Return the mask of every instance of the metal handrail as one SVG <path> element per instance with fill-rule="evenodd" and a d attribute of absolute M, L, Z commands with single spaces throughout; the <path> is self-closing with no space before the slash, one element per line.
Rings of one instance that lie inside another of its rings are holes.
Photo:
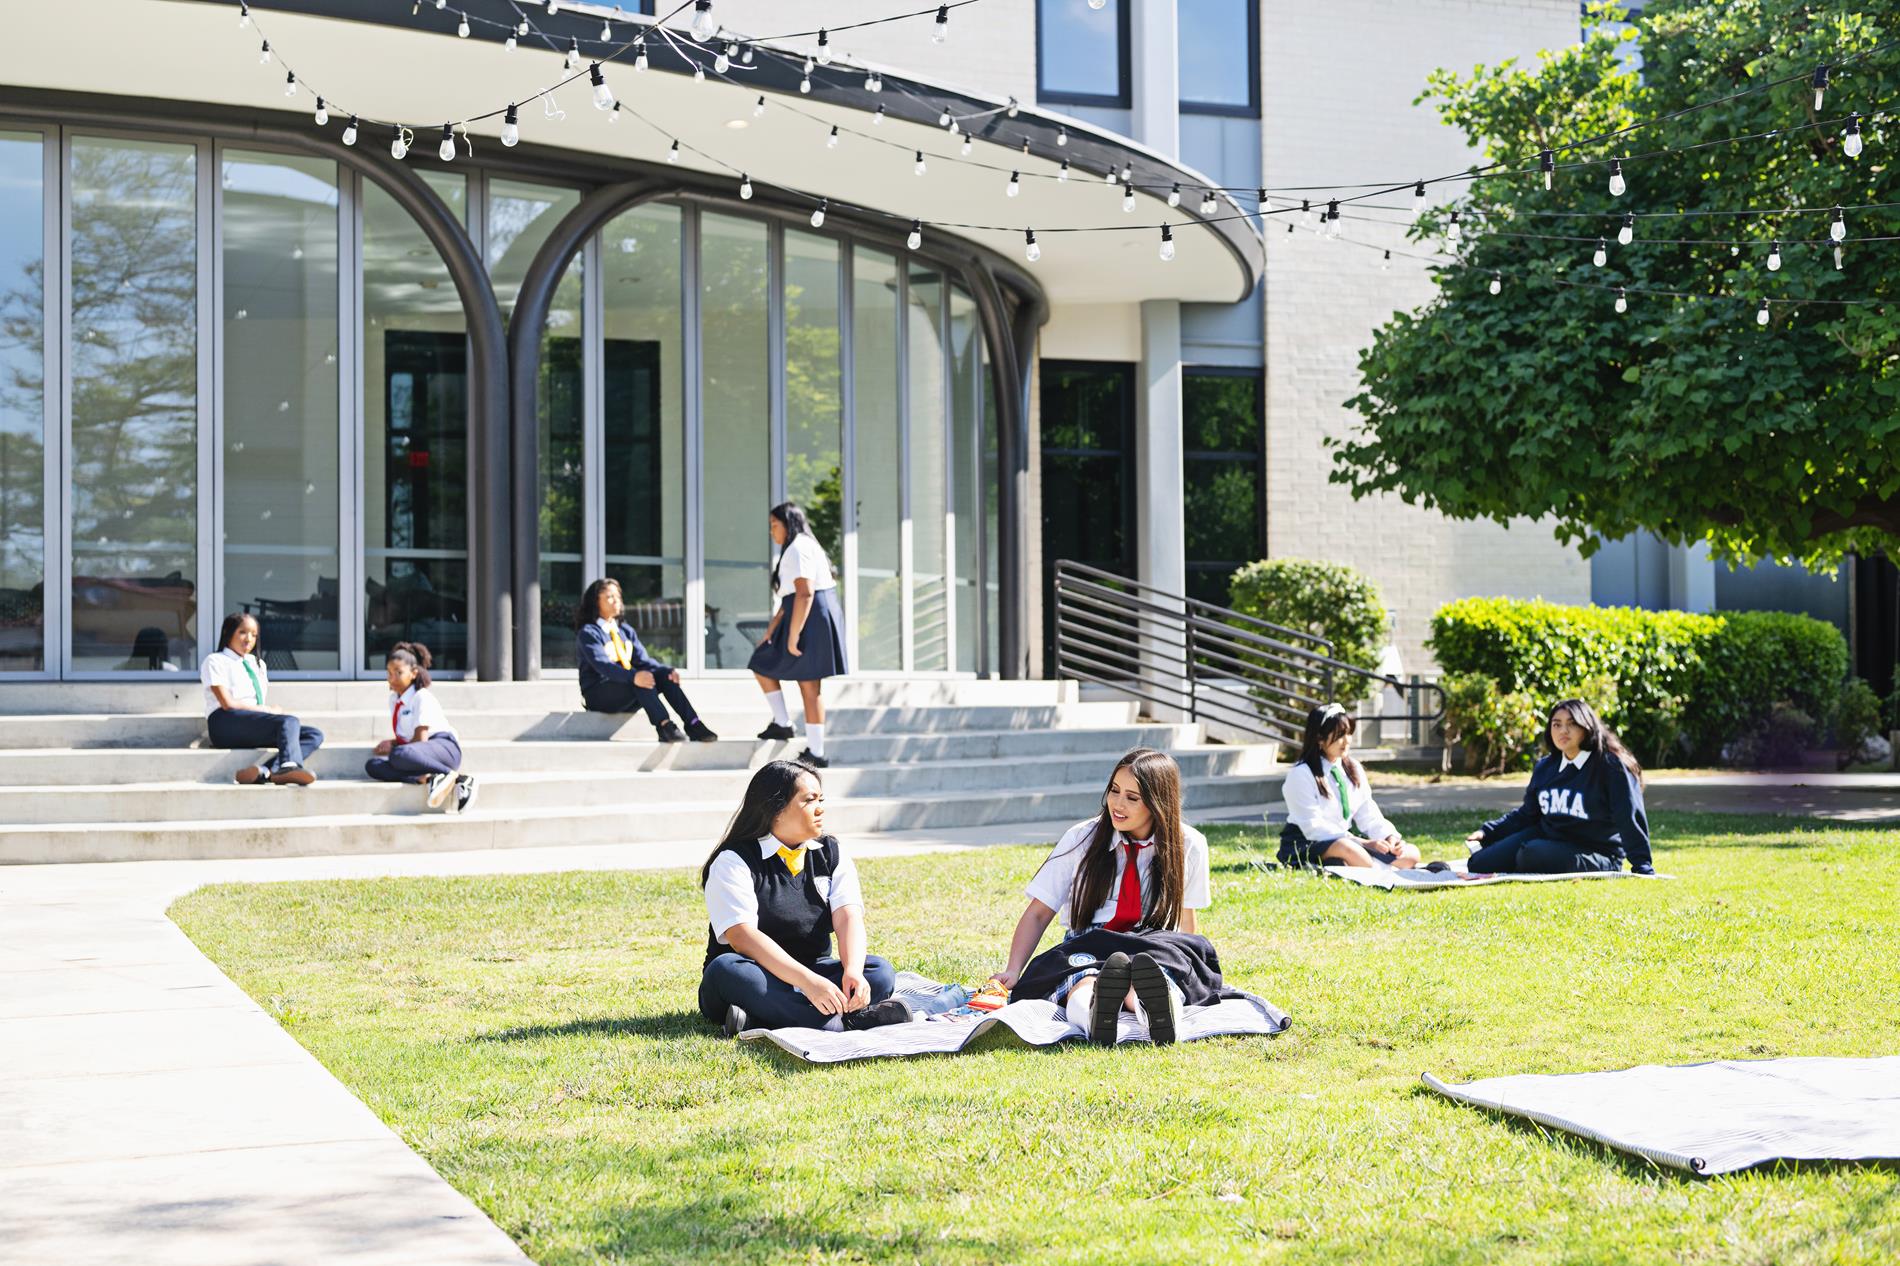
<path fill-rule="evenodd" d="M 1381 714 L 1382 722 L 1436 722 L 1444 714 L 1444 693 L 1436 684 L 1371 672 L 1334 657 L 1330 640 L 1210 603 L 1174 594 L 1070 559 L 1055 563 L 1057 669 L 1063 676 L 1108 687 L 1128 696 L 1278 741 L 1297 744 L 1309 709 L 1330 700 L 1340 679 L 1355 679 L 1395 690 L 1409 705 L 1406 714 Z M 1437 695 L 1435 711 L 1421 711 L 1425 690 Z"/>

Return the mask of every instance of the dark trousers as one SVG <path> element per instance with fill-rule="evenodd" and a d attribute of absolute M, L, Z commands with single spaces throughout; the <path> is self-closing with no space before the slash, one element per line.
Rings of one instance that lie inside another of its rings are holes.
<path fill-rule="evenodd" d="M 458 740 L 451 734 L 429 736 L 422 741 L 398 745 L 385 757 L 372 756 L 365 764 L 365 771 L 373 780 L 395 782 L 424 782 L 431 775 L 457 773 L 463 760 Z"/>
<path fill-rule="evenodd" d="M 245 709 L 220 708 L 207 715 L 207 728 L 212 745 L 223 749 L 276 748 L 278 755 L 265 764 L 265 768 L 272 772 L 285 765 L 300 766 L 320 747 L 324 736 L 316 727 L 303 725 L 297 717 Z"/>
<path fill-rule="evenodd" d="M 704 966 L 699 993 L 701 1014 L 713 1024 L 723 1023 L 728 1005 L 736 1005 L 747 1013 L 749 1026 L 772 1028 L 795 1027 L 822 1028 L 828 1019 L 800 993 L 752 960 L 733 951 L 719 955 Z M 870 1001 L 874 1003 L 889 998 L 895 989 L 895 970 L 886 959 L 867 954 L 863 974 L 870 988 Z M 813 970 L 836 984 L 842 983 L 843 968 L 840 959 L 826 956 L 811 964 Z"/>
<path fill-rule="evenodd" d="M 1510 835 L 1482 847 L 1468 858 L 1467 869 L 1473 873 L 1534 873 L 1557 874 L 1620 870 L 1622 865 L 1620 850 L 1602 852 L 1541 837 L 1533 827 Z"/>
<path fill-rule="evenodd" d="M 655 687 L 642 688 L 629 681 L 606 681 L 598 683 L 583 695 L 585 710 L 597 712 L 622 712 L 643 711 L 656 728 L 669 720 L 662 696 L 682 722 L 689 723 L 698 716 L 681 686 L 659 672 L 654 672 Z"/>

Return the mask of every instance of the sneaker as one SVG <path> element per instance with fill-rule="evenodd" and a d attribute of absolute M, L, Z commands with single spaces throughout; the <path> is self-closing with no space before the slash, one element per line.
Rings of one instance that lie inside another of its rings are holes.
<path fill-rule="evenodd" d="M 472 775 L 458 774 L 455 781 L 455 793 L 448 810 L 452 814 L 460 814 L 472 806 L 476 798 L 478 787 L 477 781 Z"/>
<path fill-rule="evenodd" d="M 669 720 L 659 723 L 656 727 L 656 741 L 663 743 L 677 743 L 685 741 L 685 737 L 677 725 L 673 721 Z"/>
<path fill-rule="evenodd" d="M 781 724 L 774 721 L 766 726 L 757 736 L 761 740 L 784 740 L 794 738 L 795 730 L 788 724 Z"/>
<path fill-rule="evenodd" d="M 686 724 L 686 734 L 694 742 L 710 743 L 718 741 L 718 735 L 714 732 L 702 721 L 696 718 Z"/>
<path fill-rule="evenodd" d="M 801 751 L 795 759 L 799 763 L 804 764 L 815 769 L 821 769 L 828 768 L 830 764 L 829 760 L 822 756 L 814 755 L 808 748 Z"/>
<path fill-rule="evenodd" d="M 235 783 L 242 785 L 268 785 L 269 777 L 268 773 L 262 765 L 253 765 L 237 770 L 233 777 Z"/>
<path fill-rule="evenodd" d="M 1113 1046 L 1117 1039 L 1119 1016 L 1126 996 L 1131 986 L 1131 960 L 1125 953 L 1117 952 L 1110 955 L 1095 978 L 1095 989 L 1090 1020 L 1089 1039 L 1098 1046 Z"/>
<path fill-rule="evenodd" d="M 729 1038 L 736 1038 L 749 1027 L 749 1019 L 745 1010 L 735 1005 L 728 1005 L 722 1027 L 723 1034 Z"/>
<path fill-rule="evenodd" d="M 286 762 L 278 767 L 270 776 L 270 780 L 273 784 L 307 786 L 315 781 L 315 775 L 300 765 Z"/>
<path fill-rule="evenodd" d="M 1180 998 L 1171 985 L 1164 971 L 1152 956 L 1146 953 L 1138 953 L 1129 960 L 1129 969 L 1137 1001 L 1146 1015 L 1151 1040 L 1157 1045 L 1172 1044 L 1176 1039 L 1181 1018 Z"/>
<path fill-rule="evenodd" d="M 897 1024 L 906 1024 L 914 1021 L 915 1015 L 909 1003 L 900 998 L 894 996 L 855 1011 L 846 1012 L 841 1018 L 843 1028 L 847 1031 L 860 1031 Z"/>
<path fill-rule="evenodd" d="M 427 782 L 428 790 L 427 804 L 432 808 L 441 808 L 455 787 L 456 775 L 439 773 L 430 776 Z"/>
<path fill-rule="evenodd" d="M 1425 864 L 1420 868 L 1426 871 L 1436 873 L 1451 873 L 1455 870 L 1450 863 L 1443 860 L 1435 860 Z"/>

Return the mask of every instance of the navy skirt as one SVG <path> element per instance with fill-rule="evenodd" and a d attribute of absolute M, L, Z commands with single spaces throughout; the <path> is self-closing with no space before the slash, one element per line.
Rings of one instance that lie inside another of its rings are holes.
<path fill-rule="evenodd" d="M 777 680 L 805 681 L 843 675 L 848 671 L 842 610 L 834 587 L 814 591 L 810 611 L 799 641 L 800 655 L 792 656 L 785 651 L 792 623 L 795 594 L 788 594 L 782 599 L 779 620 L 771 638 L 757 647 L 752 654 L 748 666 L 752 672 Z"/>

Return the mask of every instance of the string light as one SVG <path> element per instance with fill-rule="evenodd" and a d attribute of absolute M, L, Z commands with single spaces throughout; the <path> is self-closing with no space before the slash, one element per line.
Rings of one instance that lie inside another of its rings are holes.
<path fill-rule="evenodd" d="M 599 62 L 592 62 L 589 70 L 594 105 L 596 109 L 605 110 L 611 109 L 615 103 L 613 94 L 605 80 L 603 71 Z"/>
<path fill-rule="evenodd" d="M 808 70 L 801 78 L 799 86 L 799 92 L 805 95 L 809 95 L 812 89 L 812 81 Z"/>
<path fill-rule="evenodd" d="M 286 77 L 285 96 L 292 97 L 296 95 L 297 87 L 297 81 L 294 73 L 288 73 Z"/>
<path fill-rule="evenodd" d="M 1012 171 L 1010 178 L 1006 186 L 1006 196 L 1013 198 L 1019 195 L 1021 187 L 1019 172 Z"/>
<path fill-rule="evenodd" d="M 240 0 L 240 13 L 237 25 L 239 29 L 247 29 L 250 25 L 250 12 L 246 0 Z"/>
<path fill-rule="evenodd" d="M 703 43 L 712 38 L 717 29 L 717 23 L 711 14 L 712 0 L 694 0 L 695 12 L 690 24 L 689 33 L 694 41 Z"/>
<path fill-rule="evenodd" d="M 1424 214 L 1427 203 L 1427 196 L 1425 183 L 1422 179 L 1416 182 L 1413 193 L 1412 215 L 1415 220 Z"/>
<path fill-rule="evenodd" d="M 1027 260 L 1033 264 L 1041 258 L 1041 250 L 1033 230 L 1025 230 L 1025 252 Z"/>
<path fill-rule="evenodd" d="M 1325 218 L 1327 235 L 1332 238 L 1338 238 L 1341 232 L 1339 204 L 1337 200 L 1330 200 Z"/>
<path fill-rule="evenodd" d="M 751 65 L 754 63 L 755 55 L 752 45 L 748 43 L 743 48 L 741 56 L 741 63 L 747 65 Z"/>
<path fill-rule="evenodd" d="M 1310 200 L 1302 200 L 1299 223 L 1302 227 L 1311 228 L 1313 224 Z"/>
<path fill-rule="evenodd" d="M 546 11 L 549 16 L 556 16 L 560 11 L 559 0 L 547 0 Z"/>
<path fill-rule="evenodd" d="M 826 29 L 822 28 L 818 31 L 816 60 L 820 66 L 828 66 L 831 61 L 831 55 L 829 47 L 829 35 Z"/>
<path fill-rule="evenodd" d="M 1769 271 L 1779 271 L 1782 265 L 1782 258 L 1780 244 L 1778 240 L 1771 245 L 1771 250 L 1767 258 L 1767 267 Z"/>
<path fill-rule="evenodd" d="M 954 120 L 951 111 L 947 105 L 941 109 L 938 121 L 938 126 L 947 128 L 951 126 Z"/>
<path fill-rule="evenodd" d="M 466 12 L 461 13 L 456 33 L 459 38 L 469 38 L 471 30 Z"/>
<path fill-rule="evenodd" d="M 677 164 L 680 159 L 681 149 L 679 140 L 675 139 L 672 142 L 667 153 L 666 161 L 670 164 Z"/>
<path fill-rule="evenodd" d="M 1756 324 L 1760 327 L 1766 327 L 1770 321 L 1770 312 L 1769 301 L 1764 298 L 1756 315 Z"/>
<path fill-rule="evenodd" d="M 456 148 L 453 130 L 449 123 L 444 123 L 438 149 L 438 157 L 444 162 L 449 162 L 453 160 L 456 154 Z"/>
<path fill-rule="evenodd" d="M 821 228 L 824 224 L 828 207 L 828 198 L 821 198 L 818 206 L 812 213 L 810 217 L 810 225 L 814 228 Z"/>
<path fill-rule="evenodd" d="M 947 3 L 939 6 L 932 33 L 930 38 L 932 43 L 940 45 L 944 43 L 947 37 L 949 17 L 949 7 Z"/>
<path fill-rule="evenodd" d="M 1066 126 L 1059 125 L 1058 134 L 1056 144 L 1060 147 L 1066 147 L 1069 143 L 1069 137 L 1066 131 Z"/>
<path fill-rule="evenodd" d="M 830 130 L 826 143 L 827 148 L 834 149 L 839 145 L 840 133 L 838 126 L 833 125 Z"/>
<path fill-rule="evenodd" d="M 1012 96 L 1008 98 L 1005 110 L 1007 117 L 1014 119 L 1018 116 L 1020 105 L 1016 97 Z"/>
<path fill-rule="evenodd" d="M 359 122 L 358 117 L 352 114 L 341 135 L 342 143 L 346 146 L 354 146 L 358 138 Z"/>
<path fill-rule="evenodd" d="M 1620 197 L 1626 192 L 1627 185 L 1624 177 L 1620 160 L 1613 160 L 1608 183 L 1610 195 Z"/>
<path fill-rule="evenodd" d="M 1161 239 L 1159 247 L 1159 259 L 1164 262 L 1172 261 L 1175 257 L 1175 245 L 1170 224 L 1164 222 L 1161 228 Z"/>
<path fill-rule="evenodd" d="M 1381 271 L 1389 271 L 1391 259 L 1391 251 L 1389 248 L 1384 250 L 1383 257 L 1381 264 Z"/>
<path fill-rule="evenodd" d="M 1105 7 L 1107 0 L 1088 0 L 1088 5 L 1090 9 L 1098 11 Z"/>
<path fill-rule="evenodd" d="M 511 52 L 516 50 L 518 46 L 517 33 L 511 30 L 504 42 L 504 46 L 506 50 Z"/>
<path fill-rule="evenodd" d="M 1181 188 L 1179 182 L 1174 182 L 1166 199 L 1167 205 L 1171 208 L 1178 208 L 1181 203 Z"/>
<path fill-rule="evenodd" d="M 867 80 L 867 87 L 870 92 L 877 94 L 883 91 L 884 84 L 880 73 L 873 71 Z"/>
<path fill-rule="evenodd" d="M 1833 248 L 1833 256 L 1835 269 L 1838 271 L 1844 269 L 1844 250 L 1842 246 L 1837 243 Z"/>
<path fill-rule="evenodd" d="M 564 69 L 571 71 L 578 67 L 581 57 L 577 39 L 571 39 L 570 47 L 564 58 Z"/>
<path fill-rule="evenodd" d="M 1502 289 L 1502 272 L 1494 270 L 1488 286 L 1489 293 L 1494 296 L 1500 294 Z"/>
<path fill-rule="evenodd" d="M 1861 128 L 1861 115 L 1856 112 L 1850 114 L 1846 131 L 1843 140 L 1843 151 L 1851 158 L 1856 158 L 1861 154 L 1863 147 Z"/>
<path fill-rule="evenodd" d="M 731 65 L 730 52 L 732 46 L 729 41 L 716 55 L 713 62 L 713 67 L 715 72 L 722 75 L 728 73 Z"/>
<path fill-rule="evenodd" d="M 1544 187 L 1549 191 L 1553 186 L 1555 166 L 1554 152 L 1547 148 L 1541 151 L 1539 158 L 1539 163 L 1543 176 Z"/>
<path fill-rule="evenodd" d="M 1825 91 L 1829 82 L 1829 66 L 1825 64 L 1818 65 L 1813 73 L 1812 84 L 1814 93 L 1813 102 L 1813 109 L 1818 112 L 1822 109 Z"/>
<path fill-rule="evenodd" d="M 872 122 L 874 126 L 882 125 L 886 112 L 886 107 L 880 104 L 874 114 Z"/>
<path fill-rule="evenodd" d="M 1131 186 L 1125 187 L 1121 205 L 1123 213 L 1132 213 L 1136 208 L 1136 198 Z"/>
<path fill-rule="evenodd" d="M 754 193 L 753 186 L 749 179 L 749 175 L 742 173 L 739 193 L 742 200 L 752 200 Z"/>
<path fill-rule="evenodd" d="M 1839 243 L 1845 239 L 1847 230 L 1844 219 L 1843 209 L 1837 205 L 1833 210 L 1832 219 L 1829 230 L 1829 236 L 1834 242 Z"/>
<path fill-rule="evenodd" d="M 1067 182 L 1069 178 L 1070 168 L 1069 160 L 1064 159 L 1060 166 L 1057 178 L 1059 182 Z"/>
<path fill-rule="evenodd" d="M 1198 212 L 1204 217 L 1216 215 L 1218 205 L 1215 193 L 1210 189 L 1206 189 L 1203 193 Z"/>
<path fill-rule="evenodd" d="M 650 63 L 644 37 L 636 41 L 637 53 L 633 65 L 636 73 L 642 73 L 648 70 Z"/>
<path fill-rule="evenodd" d="M 261 41 L 261 47 L 259 60 L 260 64 L 268 64 L 272 58 L 272 51 L 268 39 Z"/>
<path fill-rule="evenodd" d="M 611 43 L 613 39 L 613 34 L 611 23 L 607 20 L 603 19 L 603 25 L 599 37 L 599 41 Z"/>
<path fill-rule="evenodd" d="M 914 219 L 906 239 L 907 249 L 914 250 L 920 249 L 922 242 L 922 221 Z"/>
<path fill-rule="evenodd" d="M 319 95 L 317 102 L 314 117 L 315 124 L 320 127 L 327 126 L 330 118 L 325 99 Z"/>
<path fill-rule="evenodd" d="M 1617 233 L 1617 239 L 1620 245 L 1629 245 L 1633 241 L 1635 222 L 1635 217 L 1633 211 L 1625 214 L 1624 220 Z"/>
<path fill-rule="evenodd" d="M 918 176 L 922 176 L 926 174 L 926 164 L 922 150 L 915 151 L 914 169 L 914 174 Z"/>
<path fill-rule="evenodd" d="M 610 124 L 618 124 L 621 116 L 621 104 L 616 100 L 608 114 L 608 120 Z"/>
<path fill-rule="evenodd" d="M 1619 286 L 1616 292 L 1615 311 L 1620 314 L 1626 313 L 1628 309 L 1627 293 L 1624 287 Z"/>
<path fill-rule="evenodd" d="M 1446 238 L 1448 242 L 1455 243 L 1460 240 L 1462 233 L 1459 210 L 1452 210 L 1446 232 Z"/>
<path fill-rule="evenodd" d="M 1603 267 L 1607 262 L 1607 245 L 1604 239 L 1599 238 L 1592 256 L 1592 263 L 1597 267 Z"/>
<path fill-rule="evenodd" d="M 406 157 L 409 147 L 409 142 L 404 128 L 396 124 L 390 149 L 391 155 L 394 159 L 401 160 Z"/>
<path fill-rule="evenodd" d="M 766 99 L 764 95 L 761 95 L 757 98 L 753 112 L 753 117 L 757 118 L 763 116 L 766 110 Z"/>
<path fill-rule="evenodd" d="M 1125 184 L 1129 184 L 1132 180 L 1132 164 L 1125 163 L 1120 172 L 1120 180 Z"/>
<path fill-rule="evenodd" d="M 518 109 L 516 103 L 510 103 L 506 112 L 500 138 L 503 146 L 511 148 L 517 145 L 519 140 Z"/>
<path fill-rule="evenodd" d="M 1112 165 L 1104 172 L 1104 180 L 1108 183 L 1113 184 L 1117 183 L 1119 178 L 1117 170 Z"/>

